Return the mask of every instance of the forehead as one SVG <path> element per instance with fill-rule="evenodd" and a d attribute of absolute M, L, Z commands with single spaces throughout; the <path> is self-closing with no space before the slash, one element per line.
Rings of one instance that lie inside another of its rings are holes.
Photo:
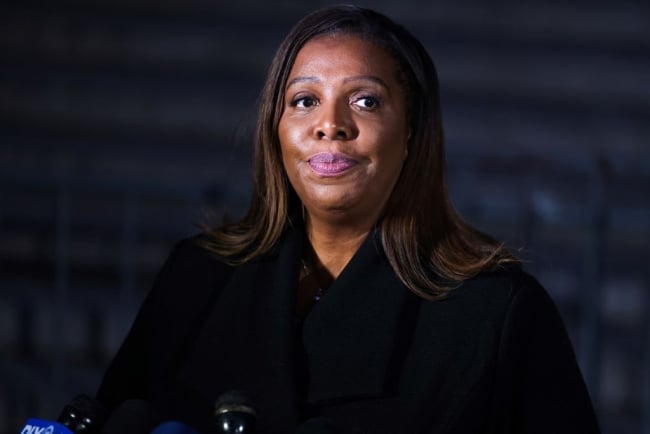
<path fill-rule="evenodd" d="M 316 76 L 324 74 L 334 74 L 343 75 L 347 74 L 382 75 L 387 80 L 391 79 L 395 80 L 398 74 L 396 63 L 388 51 L 378 45 L 358 36 L 334 33 L 329 35 L 319 36 L 310 40 L 300 49 L 290 72 L 290 78 L 300 75 L 311 75 Z"/>

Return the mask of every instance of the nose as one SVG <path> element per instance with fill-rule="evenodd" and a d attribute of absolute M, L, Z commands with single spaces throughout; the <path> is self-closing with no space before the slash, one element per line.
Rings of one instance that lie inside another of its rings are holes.
<path fill-rule="evenodd" d="M 350 140 L 356 138 L 358 131 L 347 103 L 334 103 L 328 104 L 321 104 L 320 109 L 320 115 L 317 120 L 317 124 L 314 130 L 315 135 L 318 139 L 341 140 Z"/>

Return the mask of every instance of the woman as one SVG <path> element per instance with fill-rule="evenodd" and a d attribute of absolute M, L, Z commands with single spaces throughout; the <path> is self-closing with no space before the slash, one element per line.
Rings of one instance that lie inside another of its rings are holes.
<path fill-rule="evenodd" d="M 144 398 L 168 419 L 178 419 L 210 433 L 212 408 L 216 396 L 231 390 L 246 390 L 257 408 L 259 427 L 261 433 L 292 433 L 304 421 L 321 416 L 343 432 L 370 433 L 598 433 L 595 416 L 562 322 L 549 296 L 496 241 L 465 224 L 452 208 L 446 192 L 441 119 L 436 71 L 425 49 L 406 30 L 376 12 L 351 6 L 336 6 L 313 12 L 297 24 L 281 45 L 273 61 L 262 96 L 256 138 L 254 190 L 249 211 L 241 221 L 207 230 L 203 235 L 180 243 L 161 271 L 126 340 L 106 374 L 97 397 L 112 409 L 126 398 Z"/>

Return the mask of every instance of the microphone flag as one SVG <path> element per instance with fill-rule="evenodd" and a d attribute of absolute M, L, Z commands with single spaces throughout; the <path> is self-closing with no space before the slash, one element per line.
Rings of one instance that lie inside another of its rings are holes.
<path fill-rule="evenodd" d="M 30 418 L 22 429 L 18 434 L 74 434 L 69 429 L 62 424 L 55 422 L 48 421 L 34 418 Z"/>

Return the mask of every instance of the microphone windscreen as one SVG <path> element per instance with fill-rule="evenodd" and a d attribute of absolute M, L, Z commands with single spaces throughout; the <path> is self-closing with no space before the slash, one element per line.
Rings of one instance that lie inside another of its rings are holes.
<path fill-rule="evenodd" d="M 256 416 L 256 413 L 252 401 L 247 392 L 239 390 L 233 390 L 221 394 L 217 399 L 215 405 L 215 415 L 231 411 L 242 411 Z"/>
<path fill-rule="evenodd" d="M 198 432 L 192 428 L 180 422 L 174 421 L 168 421 L 170 422 L 165 422 L 157 426 L 150 434 L 198 434 Z"/>
<path fill-rule="evenodd" d="M 65 426 L 76 434 L 85 434 L 97 432 L 98 428 L 104 424 L 108 415 L 108 410 L 101 404 L 97 401 L 86 395 L 82 394 L 77 396 L 64 407 L 57 421 Z"/>
<path fill-rule="evenodd" d="M 215 404 L 215 432 L 218 434 L 230 434 L 234 433 L 241 434 L 253 434 L 256 430 L 256 423 L 257 415 L 251 400 L 246 391 L 234 390 L 221 394 L 218 398 Z"/>
<path fill-rule="evenodd" d="M 295 434 L 342 434 L 345 432 L 332 421 L 329 419 L 322 417 L 316 417 L 307 420 L 297 428 Z"/>
<path fill-rule="evenodd" d="M 148 402 L 138 399 L 129 399 L 120 404 L 111 414 L 99 433 L 104 434 L 149 434 L 153 427 L 160 423 L 161 418 Z"/>

